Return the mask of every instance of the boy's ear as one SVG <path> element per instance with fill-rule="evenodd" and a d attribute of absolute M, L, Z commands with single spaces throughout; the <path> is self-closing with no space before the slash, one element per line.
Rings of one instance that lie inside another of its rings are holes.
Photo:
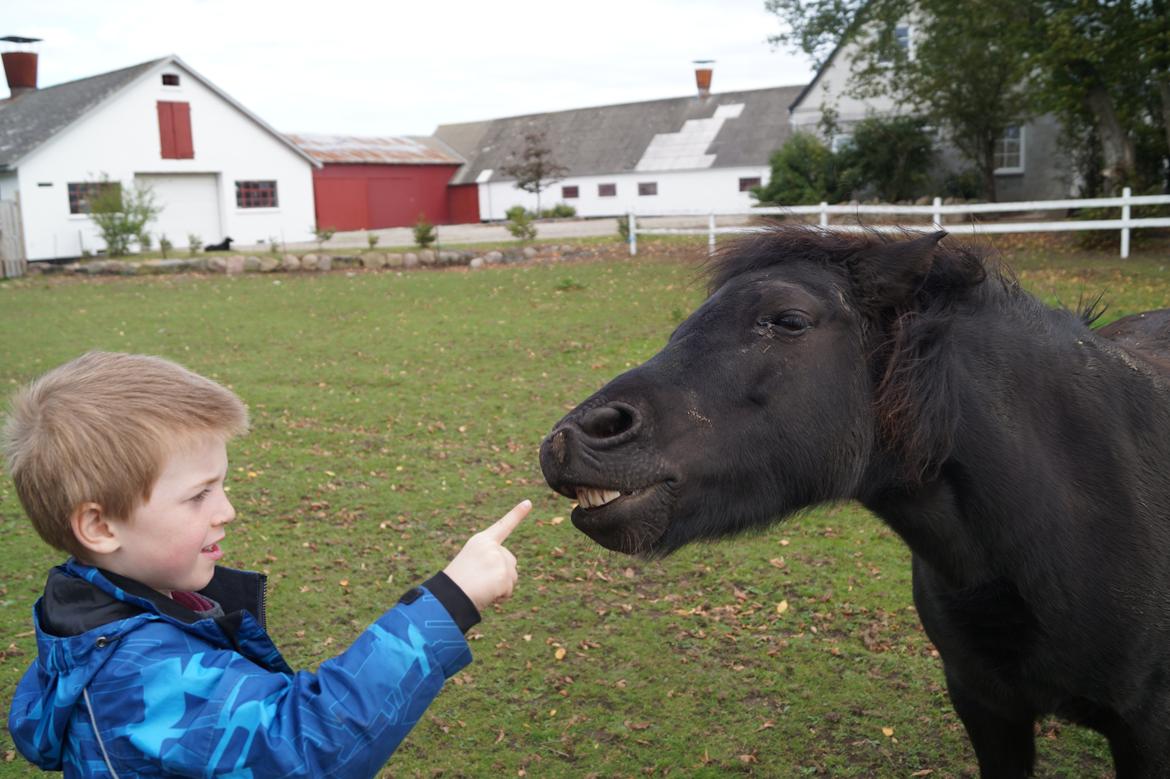
<path fill-rule="evenodd" d="M 116 530 L 99 504 L 88 501 L 78 506 L 70 516 L 70 524 L 75 537 L 80 544 L 91 553 L 102 555 L 117 551 L 121 545 Z"/>

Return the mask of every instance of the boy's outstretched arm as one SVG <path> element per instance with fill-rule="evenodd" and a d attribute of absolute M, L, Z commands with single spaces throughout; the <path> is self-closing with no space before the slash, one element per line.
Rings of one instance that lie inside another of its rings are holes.
<path fill-rule="evenodd" d="M 138 770 L 161 766 L 174 775 L 210 775 L 248 770 L 254 778 L 300 776 L 370 777 L 376 775 L 449 678 L 472 660 L 464 635 L 440 601 L 424 588 L 379 617 L 344 652 L 321 663 L 316 672 L 282 673 L 264 668 L 240 654 L 229 650 L 179 651 L 163 623 L 152 623 L 124 639 L 151 652 L 149 696 L 144 702 L 149 715 L 129 723 L 119 705 L 124 685 L 142 682 L 143 667 L 137 662 L 108 663 L 101 685 L 90 685 L 92 719 L 83 724 L 97 729 L 115 769 Z M 447 574 L 480 609 L 511 594 L 517 577 L 515 557 L 501 544 L 532 508 L 525 500 L 488 528 L 473 536 L 445 569 Z M 24 701 L 19 687 L 14 709 L 40 705 L 31 695 Z M 159 652 L 162 647 L 174 647 L 174 653 Z"/>

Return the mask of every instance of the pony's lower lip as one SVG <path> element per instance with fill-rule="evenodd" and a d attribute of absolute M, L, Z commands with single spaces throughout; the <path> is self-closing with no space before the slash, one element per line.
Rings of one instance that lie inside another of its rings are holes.
<path fill-rule="evenodd" d="M 589 508 L 578 504 L 572 511 L 571 520 L 578 529 L 606 548 L 627 554 L 638 554 L 652 551 L 653 546 L 664 533 L 669 522 L 665 503 L 669 501 L 667 483 L 662 481 L 627 493 L 601 506 Z"/>

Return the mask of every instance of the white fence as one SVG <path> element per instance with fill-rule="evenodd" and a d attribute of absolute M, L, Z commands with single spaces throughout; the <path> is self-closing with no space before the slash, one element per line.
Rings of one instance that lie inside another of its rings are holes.
<path fill-rule="evenodd" d="M 766 228 L 742 226 L 716 227 L 717 216 L 818 215 L 820 227 L 831 230 L 852 231 L 866 230 L 899 232 L 905 230 L 944 229 L 952 234 L 976 234 L 1105 230 L 1120 230 L 1120 257 L 1127 258 L 1130 252 L 1130 231 L 1141 228 L 1170 227 L 1170 217 L 1131 218 L 1131 210 L 1133 206 L 1170 205 L 1170 195 L 1132 196 L 1130 188 L 1125 188 L 1121 197 L 1023 202 L 944 205 L 937 196 L 929 206 L 892 205 L 816 205 L 760 208 L 739 212 L 673 214 L 669 216 L 707 217 L 707 227 L 638 227 L 636 214 L 628 214 L 630 255 L 637 255 L 637 235 L 707 234 L 709 251 L 714 251 L 716 235 L 755 232 Z M 1120 208 L 1120 218 L 1111 219 L 1038 221 L 1034 222 L 977 222 L 973 219 L 982 214 L 998 214 L 1087 208 Z M 864 215 L 905 215 L 930 219 L 924 223 L 910 219 L 893 224 L 831 224 L 831 215 L 858 217 Z M 945 222 L 946 216 L 972 216 L 965 222 Z"/>

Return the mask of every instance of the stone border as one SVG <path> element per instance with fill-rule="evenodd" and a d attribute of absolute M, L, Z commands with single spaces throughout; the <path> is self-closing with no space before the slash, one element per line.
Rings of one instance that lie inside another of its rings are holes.
<path fill-rule="evenodd" d="M 369 251 L 358 254 L 337 255 L 320 252 L 273 254 L 216 254 L 185 258 L 132 261 L 109 259 L 86 260 L 68 263 L 30 262 L 27 268 L 28 275 L 118 275 L 125 276 L 191 273 L 221 274 L 323 272 L 342 269 L 385 270 L 404 270 L 461 266 L 474 270 L 488 266 L 538 260 L 551 261 L 608 256 L 626 251 L 625 243 L 613 246 L 544 245 L 477 252 L 462 250 L 424 250 L 400 252 Z"/>

